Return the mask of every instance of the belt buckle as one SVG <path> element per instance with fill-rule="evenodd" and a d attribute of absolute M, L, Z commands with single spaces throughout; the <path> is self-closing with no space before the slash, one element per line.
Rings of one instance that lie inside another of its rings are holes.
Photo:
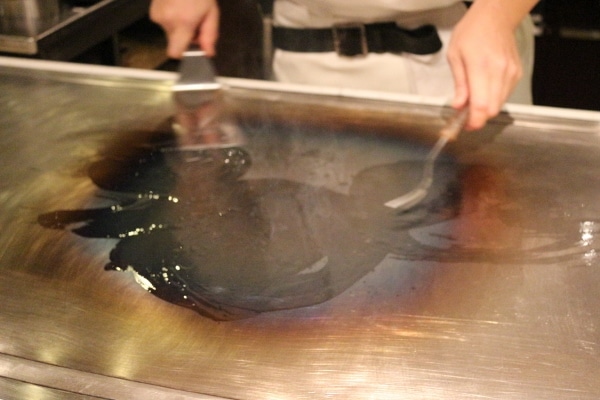
<path fill-rule="evenodd" d="M 342 24 L 335 24 L 332 29 L 333 33 L 334 50 L 338 55 L 346 57 L 353 57 L 357 56 L 366 57 L 368 53 L 368 47 L 366 35 L 366 29 L 364 24 L 356 23 L 346 23 Z"/>

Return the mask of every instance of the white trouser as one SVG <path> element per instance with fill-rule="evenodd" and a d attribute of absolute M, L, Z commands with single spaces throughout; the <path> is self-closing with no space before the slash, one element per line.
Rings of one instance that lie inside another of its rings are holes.
<path fill-rule="evenodd" d="M 405 53 L 400 55 L 387 53 L 381 54 L 370 53 L 365 57 L 340 57 L 335 52 L 319 53 L 299 53 L 274 49 L 273 68 L 274 79 L 283 82 L 403 93 L 452 98 L 454 91 L 454 85 L 450 67 L 446 58 L 446 51 L 453 28 L 466 12 L 466 7 L 461 2 L 447 7 L 426 11 L 410 13 L 395 22 L 403 28 L 413 28 L 426 24 L 432 24 L 436 26 L 443 44 L 442 50 L 437 53 L 429 55 L 416 55 Z M 517 39 L 524 70 L 524 74 L 508 102 L 529 104 L 532 102 L 531 91 L 531 77 L 533 66 L 533 25 L 528 17 L 521 25 L 517 32 Z"/>

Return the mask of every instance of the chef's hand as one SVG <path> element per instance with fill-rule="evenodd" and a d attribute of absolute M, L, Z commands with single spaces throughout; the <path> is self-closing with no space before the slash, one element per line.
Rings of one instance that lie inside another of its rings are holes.
<path fill-rule="evenodd" d="M 150 8 L 150 18 L 164 29 L 168 40 L 167 55 L 172 58 L 180 58 L 191 42 L 197 42 L 208 56 L 213 56 L 215 52 L 215 44 L 218 36 L 219 20 L 219 10 L 216 0 L 152 0 Z"/>
<path fill-rule="evenodd" d="M 516 43 L 515 30 L 521 20 L 514 15 L 505 15 L 501 9 L 486 8 L 486 1 L 476 1 L 455 28 L 448 48 L 448 57 L 455 83 L 455 93 L 452 106 L 458 109 L 468 105 L 469 109 L 469 116 L 466 126 L 467 131 L 482 128 L 489 119 L 497 115 L 508 98 L 522 75 L 522 67 Z"/>

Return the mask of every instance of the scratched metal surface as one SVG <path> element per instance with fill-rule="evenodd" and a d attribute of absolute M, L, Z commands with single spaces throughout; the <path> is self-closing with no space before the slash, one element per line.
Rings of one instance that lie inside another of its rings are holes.
<path fill-rule="evenodd" d="M 131 398 L 131 393 L 143 393 L 145 398 L 342 399 L 500 398 L 593 399 L 600 397 L 600 171 L 600 119 L 597 114 L 539 116 L 534 108 L 497 119 L 485 132 L 461 135 L 438 165 L 435 191 L 421 208 L 399 218 L 398 243 L 391 243 L 387 252 L 366 258 L 364 271 L 351 285 L 318 305 L 268 312 L 240 320 L 218 322 L 150 295 L 127 273 L 103 270 L 115 239 L 83 238 L 68 230 L 47 229 L 36 223 L 39 215 L 56 209 L 84 209 L 108 201 L 85 173 L 87 165 L 98 158 L 99 151 L 129 132 L 154 130 L 173 114 L 168 86 L 163 82 L 141 83 L 135 80 L 0 68 L 0 376 L 5 397 L 59 392 L 74 398 Z M 414 103 L 394 103 L 232 88 L 232 108 L 247 131 L 253 162 L 247 179 L 275 178 L 310 184 L 347 197 L 372 172 L 405 168 L 412 171 L 406 187 L 416 182 L 418 167 L 436 129 L 442 124 L 441 108 Z M 340 231 L 339 252 L 367 252 L 361 248 L 349 248 Z M 339 270 L 331 279 L 344 277 Z M 359 129 L 370 134 L 348 133 Z"/>

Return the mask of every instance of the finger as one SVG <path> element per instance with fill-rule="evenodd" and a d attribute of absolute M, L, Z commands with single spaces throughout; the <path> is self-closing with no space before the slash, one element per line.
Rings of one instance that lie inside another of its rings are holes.
<path fill-rule="evenodd" d="M 506 83 L 502 89 L 502 91 L 499 96 L 500 100 L 499 111 L 502 106 L 508 99 L 517 84 L 523 75 L 523 71 L 522 66 L 519 55 L 515 50 L 515 54 L 513 54 L 512 62 L 508 66 L 507 70 Z"/>
<path fill-rule="evenodd" d="M 218 38 L 219 26 L 219 12 L 218 8 L 214 7 L 207 14 L 200 27 L 198 40 L 201 48 L 205 51 L 208 56 L 214 56 L 216 52 L 215 45 Z"/>
<path fill-rule="evenodd" d="M 489 116 L 488 112 L 490 97 L 490 81 L 489 72 L 485 65 L 481 67 L 473 66 L 467 66 L 468 86 L 469 96 L 468 100 L 469 104 L 469 117 L 466 126 L 466 130 L 476 130 L 482 128 L 485 124 Z"/>
<path fill-rule="evenodd" d="M 452 107 L 458 109 L 462 108 L 467 104 L 469 96 L 468 87 L 467 76 L 464 64 L 461 57 L 453 54 L 448 53 L 448 59 L 453 77 L 455 90 L 453 99 L 451 103 Z"/>
<path fill-rule="evenodd" d="M 511 82 L 510 72 L 508 71 L 508 67 L 506 63 L 499 60 L 494 66 L 494 70 L 490 71 L 489 76 L 489 91 L 487 103 L 487 119 L 496 116 L 504 103 L 507 92 L 506 88 L 510 86 Z"/>
<path fill-rule="evenodd" d="M 518 55 L 519 54 L 508 54 L 505 58 L 498 60 L 495 64 L 496 69 L 495 73 L 491 74 L 492 79 L 490 81 L 490 98 L 488 112 L 488 118 L 498 115 L 506 101 L 507 101 L 515 86 L 522 76 L 522 69 Z"/>
<path fill-rule="evenodd" d="M 180 59 L 188 47 L 192 40 L 194 36 L 194 31 L 183 27 L 178 27 L 167 33 L 168 39 L 167 53 L 168 57 L 176 59 Z"/>

